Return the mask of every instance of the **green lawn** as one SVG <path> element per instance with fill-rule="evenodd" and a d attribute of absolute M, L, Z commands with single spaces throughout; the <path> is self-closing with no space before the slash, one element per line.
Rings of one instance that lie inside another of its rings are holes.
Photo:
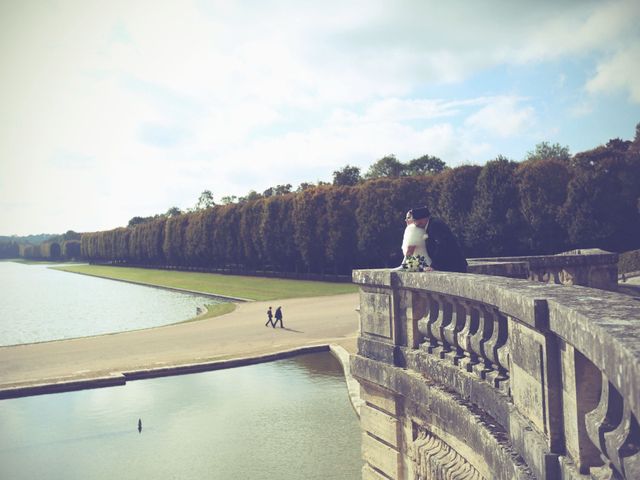
<path fill-rule="evenodd" d="M 179 323 L 185 323 L 202 320 L 224 315 L 228 313 L 233 312 L 236 308 L 237 303 L 228 302 L 216 304 L 205 305 L 207 312 L 204 314 L 184 321 Z"/>
<path fill-rule="evenodd" d="M 58 270 L 85 274 L 102 277 L 142 283 L 150 285 L 170 287 L 203 292 L 225 296 L 237 297 L 260 301 L 280 299 L 331 295 L 357 292 L 357 288 L 354 284 L 281 279 L 257 277 L 190 272 L 159 270 L 138 268 L 91 265 L 73 265 L 75 266 L 53 267 Z"/>

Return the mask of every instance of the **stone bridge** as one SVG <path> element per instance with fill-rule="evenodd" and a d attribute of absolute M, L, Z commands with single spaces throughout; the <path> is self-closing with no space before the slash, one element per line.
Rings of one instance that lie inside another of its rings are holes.
<path fill-rule="evenodd" d="M 471 262 L 471 274 L 435 272 L 415 273 L 381 270 L 353 271 L 354 282 L 360 285 L 360 331 L 357 354 L 351 358 L 351 371 L 362 387 L 361 425 L 363 430 L 363 479 L 619 479 L 640 479 L 640 300 L 613 291 L 617 282 L 617 256 L 600 252 L 588 256 L 573 252 L 565 255 L 522 259 L 483 259 Z"/>

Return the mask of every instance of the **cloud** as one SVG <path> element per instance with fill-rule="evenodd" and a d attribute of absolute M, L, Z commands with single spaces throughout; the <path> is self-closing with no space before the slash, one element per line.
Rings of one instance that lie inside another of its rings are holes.
<path fill-rule="evenodd" d="M 638 103 L 638 7 L 633 1 L 532 3 L 491 1 L 478 6 L 430 1 L 371 2 L 367 1 L 306 3 L 290 1 L 238 2 L 168 1 L 164 2 L 115 0 L 108 2 L 61 0 L 52 3 L 0 2 L 0 59 L 4 69 L 0 82 L 0 157 L 0 205 L 17 205 L 16 198 L 37 199 L 37 209 L 0 208 L 0 223 L 22 231 L 108 228 L 126 223 L 131 216 L 161 213 L 171 206 L 189 207 L 206 187 L 217 196 L 242 194 L 278 184 L 329 179 L 332 171 L 348 163 L 366 167 L 389 152 L 404 161 L 426 154 L 438 155 L 451 165 L 481 161 L 511 140 L 526 138 L 541 112 L 535 99 L 519 85 L 507 93 L 498 89 L 505 77 L 485 88 L 474 85 L 475 78 L 498 66 L 507 71 L 580 56 L 595 73 L 585 86 L 592 95 L 626 89 Z M 74 208 L 52 210 L 51 199 Z M 573 75 L 565 85 L 576 85 Z"/>
<path fill-rule="evenodd" d="M 586 90 L 590 93 L 594 94 L 603 92 L 608 93 L 621 90 L 628 91 L 630 99 L 636 103 L 640 103 L 640 44 L 637 44 L 618 52 L 612 57 L 598 65 L 596 74 L 586 83 Z"/>
<path fill-rule="evenodd" d="M 490 103 L 468 117 L 465 121 L 465 125 L 474 129 L 486 132 L 504 138 L 520 134 L 533 125 L 535 116 L 535 111 L 533 107 L 529 106 L 520 106 L 521 99 L 514 97 L 502 97 L 495 99 Z"/>

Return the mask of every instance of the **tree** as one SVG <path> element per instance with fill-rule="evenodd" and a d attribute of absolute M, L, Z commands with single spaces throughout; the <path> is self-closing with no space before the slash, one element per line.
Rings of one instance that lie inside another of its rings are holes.
<path fill-rule="evenodd" d="M 362 178 L 360 172 L 360 168 L 355 166 L 346 165 L 341 169 L 333 172 L 333 186 L 352 186 L 356 185 L 362 181 Z"/>
<path fill-rule="evenodd" d="M 227 205 L 233 203 L 237 203 L 238 201 L 238 197 L 234 195 L 229 195 L 231 196 L 225 196 L 221 198 L 221 201 L 222 205 Z"/>
<path fill-rule="evenodd" d="M 568 186 L 567 199 L 562 212 L 563 222 L 573 244 L 582 248 L 595 247 L 619 252 L 640 247 L 640 216 L 636 206 L 640 193 L 640 154 L 632 150 L 632 143 L 614 139 L 605 145 L 586 152 L 577 153 L 573 159 L 573 176 Z"/>
<path fill-rule="evenodd" d="M 297 193 L 299 193 L 310 188 L 312 188 L 316 186 L 315 184 L 307 182 L 303 182 L 297 187 L 296 192 Z"/>
<path fill-rule="evenodd" d="M 405 170 L 405 166 L 401 162 L 396 159 L 395 155 L 391 154 L 384 157 L 373 164 L 369 169 L 365 177 L 369 179 L 384 177 L 399 177 L 403 175 Z"/>
<path fill-rule="evenodd" d="M 212 192 L 209 190 L 204 190 L 200 195 L 196 204 L 195 210 L 200 210 L 205 209 L 211 207 L 215 205 L 215 203 Z"/>
<path fill-rule="evenodd" d="M 531 253 L 540 254 L 548 254 L 557 253 L 568 249 L 567 236 L 566 231 L 560 221 L 560 213 L 567 196 L 567 186 L 571 177 L 570 166 L 566 161 L 555 158 L 550 158 L 520 163 L 516 172 L 520 201 L 520 208 L 527 225 L 525 229 L 529 232 L 523 237 Z"/>
<path fill-rule="evenodd" d="M 250 190 L 247 194 L 248 195 L 239 198 L 238 203 L 242 204 L 248 202 L 257 200 L 264 197 L 262 195 L 258 193 L 254 190 Z"/>
<path fill-rule="evenodd" d="M 466 165 L 451 169 L 434 178 L 439 187 L 437 207 L 438 214 L 448 225 L 459 240 L 464 252 L 471 251 L 467 239 L 469 220 L 472 210 L 478 177 L 483 167 L 479 166 Z"/>
<path fill-rule="evenodd" d="M 136 216 L 132 218 L 131 218 L 128 223 L 128 227 L 133 227 L 133 226 L 145 223 L 153 219 L 153 217 L 144 217 Z"/>
<path fill-rule="evenodd" d="M 287 194 L 291 192 L 292 184 L 285 184 L 283 185 L 278 185 L 274 187 L 271 187 L 265 190 L 262 195 L 264 197 L 268 197 Z"/>
<path fill-rule="evenodd" d="M 480 173 L 476 185 L 476 192 L 467 230 L 468 236 L 468 244 L 472 247 L 472 256 L 491 256 L 518 255 L 522 253 L 523 221 L 519 206 L 519 197 L 514 172 L 519 164 L 499 155 L 495 160 L 487 162 Z"/>
<path fill-rule="evenodd" d="M 270 269 L 282 271 L 293 271 L 300 262 L 297 252 L 293 234 L 294 226 L 292 218 L 293 196 L 281 196 L 268 197 L 265 201 L 259 228 L 259 237 L 261 241 L 261 250 Z"/>
<path fill-rule="evenodd" d="M 527 161 L 531 161 L 551 159 L 555 159 L 563 161 L 568 161 L 571 157 L 570 151 L 568 146 L 562 146 L 558 143 L 551 144 L 546 141 L 537 144 L 534 150 L 528 152 L 524 160 Z"/>
<path fill-rule="evenodd" d="M 169 208 L 165 214 L 167 217 L 171 217 L 182 214 L 182 212 L 179 208 L 174 206 L 174 207 Z"/>
<path fill-rule="evenodd" d="M 448 168 L 444 162 L 436 156 L 425 155 L 419 158 L 411 160 L 405 167 L 405 173 L 408 175 L 427 175 L 439 173 Z"/>
<path fill-rule="evenodd" d="M 337 274 L 349 274 L 357 263 L 358 258 L 357 251 L 357 226 L 355 214 L 357 203 L 357 188 L 344 186 L 330 188 L 327 193 L 327 238 L 325 248 L 325 256 L 333 267 L 333 272 Z"/>

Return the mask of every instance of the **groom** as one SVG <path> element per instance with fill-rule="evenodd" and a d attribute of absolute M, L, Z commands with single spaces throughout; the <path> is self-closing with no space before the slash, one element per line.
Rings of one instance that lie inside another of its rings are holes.
<path fill-rule="evenodd" d="M 433 270 L 457 272 L 461 272 L 465 273 L 467 270 L 467 263 L 465 258 L 462 253 L 457 240 L 449 228 L 442 220 L 431 216 L 428 208 L 423 206 L 410 210 L 415 225 L 425 229 L 426 235 L 426 249 L 431 260 L 431 267 Z"/>

